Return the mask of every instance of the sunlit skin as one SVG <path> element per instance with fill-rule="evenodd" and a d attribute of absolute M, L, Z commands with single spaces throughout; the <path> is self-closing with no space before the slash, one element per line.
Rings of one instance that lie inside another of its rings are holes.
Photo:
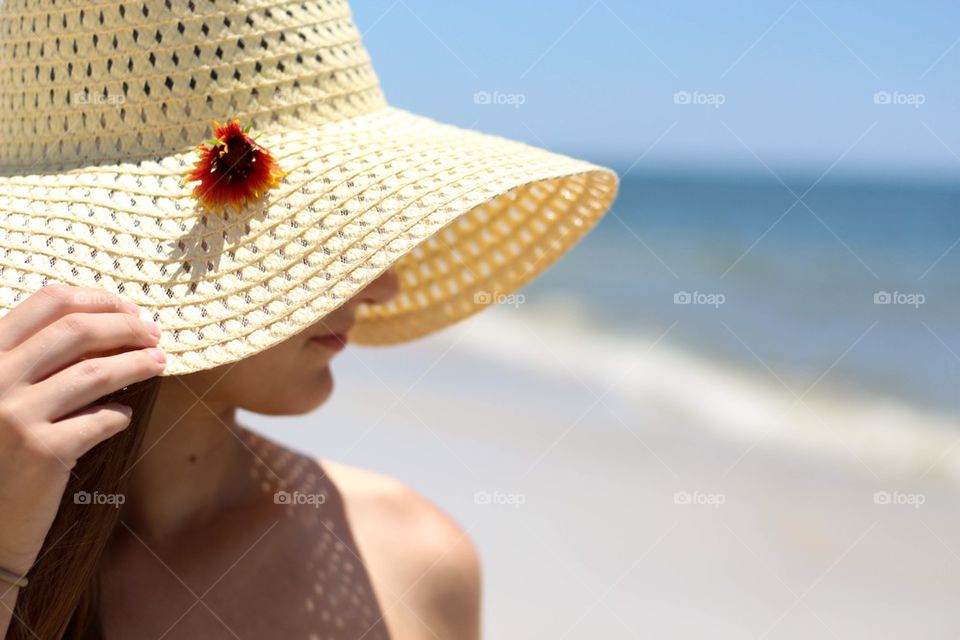
<path fill-rule="evenodd" d="M 397 294 L 396 275 L 388 271 L 347 304 L 301 333 L 241 362 L 164 380 L 144 443 L 144 455 L 134 468 L 128 502 L 122 512 L 123 521 L 103 563 L 103 614 L 109 638 L 157 638 L 182 616 L 168 637 L 230 638 L 232 629 L 243 629 L 242 637 L 387 638 L 384 622 L 394 638 L 454 638 L 466 640 L 479 637 L 479 569 L 473 546 L 458 526 L 428 502 L 397 481 L 373 473 L 298 456 L 271 444 L 253 453 L 235 416 L 238 408 L 269 415 L 299 415 L 319 407 L 333 392 L 330 364 L 340 350 L 325 345 L 331 335 L 348 335 L 359 304 L 383 302 Z M 287 517 L 251 472 L 260 458 L 274 470 L 264 473 L 269 481 L 316 491 L 321 487 L 331 495 L 320 510 L 303 506 Z M 353 599 L 337 598 L 336 593 L 350 587 Z M 195 599 L 213 586 L 199 606 Z M 333 545 L 318 551 L 318 541 Z"/>

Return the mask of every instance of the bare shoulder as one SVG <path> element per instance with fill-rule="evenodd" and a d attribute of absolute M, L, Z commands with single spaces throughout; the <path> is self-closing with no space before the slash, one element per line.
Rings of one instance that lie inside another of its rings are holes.
<path fill-rule="evenodd" d="M 319 463 L 341 494 L 350 525 L 384 612 L 385 617 L 395 638 L 453 638 L 464 640 L 479 639 L 481 587 L 481 570 L 477 552 L 470 538 L 456 522 L 432 503 L 399 480 L 380 474 L 321 459 Z"/>

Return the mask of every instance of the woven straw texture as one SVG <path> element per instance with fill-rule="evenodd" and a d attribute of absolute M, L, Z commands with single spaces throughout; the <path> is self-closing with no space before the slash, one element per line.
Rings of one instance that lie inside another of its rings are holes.
<path fill-rule="evenodd" d="M 0 307 L 3 313 L 50 280 L 107 288 L 149 310 L 163 330 L 160 346 L 169 354 L 165 375 L 188 373 L 240 360 L 298 333 L 351 298 L 393 264 L 403 287 L 394 302 L 362 309 L 351 340 L 371 344 L 395 343 L 421 336 L 474 313 L 537 276 L 589 230 L 612 204 L 618 177 L 609 169 L 509 140 L 451 126 L 388 106 L 345 1 L 161 0 L 98 3 L 93 0 L 6 0 L 0 7 Z M 279 188 L 239 212 L 210 213 L 202 209 L 180 180 L 196 159 L 195 145 L 209 138 L 212 119 L 250 122 L 259 144 L 270 150 L 287 174 Z"/>

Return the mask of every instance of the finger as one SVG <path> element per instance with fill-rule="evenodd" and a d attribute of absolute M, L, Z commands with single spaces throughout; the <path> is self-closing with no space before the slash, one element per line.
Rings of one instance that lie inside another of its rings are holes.
<path fill-rule="evenodd" d="M 103 289 L 76 287 L 60 284 L 51 284 L 43 287 L 18 304 L 0 319 L 0 350 L 8 350 L 19 344 L 58 318 L 73 312 L 109 312 L 126 313 L 139 316 L 139 307 Z"/>
<path fill-rule="evenodd" d="M 130 406 L 117 403 L 108 403 L 90 407 L 75 413 L 46 427 L 45 439 L 50 448 L 65 459 L 77 459 L 97 445 L 122 431 L 131 423 L 132 411 Z"/>
<path fill-rule="evenodd" d="M 165 367 L 165 356 L 158 347 L 126 351 L 115 355 L 87 359 L 67 367 L 42 381 L 25 388 L 21 393 L 25 394 L 25 404 L 36 407 L 40 414 L 36 417 L 52 423 L 74 411 L 82 409 L 105 395 L 128 385 L 159 375 Z"/>
<path fill-rule="evenodd" d="M 139 348 L 157 345 L 159 338 L 159 330 L 155 323 L 143 321 L 126 313 L 71 313 L 58 319 L 10 351 L 8 357 L 13 371 L 17 371 L 23 380 L 34 382 L 41 380 L 86 356 L 101 355 L 124 347 Z"/>

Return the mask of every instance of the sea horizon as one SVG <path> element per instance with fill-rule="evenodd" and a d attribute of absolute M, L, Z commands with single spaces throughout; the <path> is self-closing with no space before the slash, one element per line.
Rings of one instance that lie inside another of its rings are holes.
<path fill-rule="evenodd" d="M 655 337 L 676 321 L 669 340 L 703 357 L 804 387 L 823 377 L 817 385 L 895 399 L 922 408 L 960 416 L 960 404 L 949 381 L 960 381 L 960 329 L 953 321 L 960 313 L 952 276 L 960 262 L 960 219 L 955 214 L 960 204 L 960 186 L 930 181 L 893 181 L 838 173 L 824 177 L 795 175 L 779 178 L 759 172 L 663 170 L 626 173 L 612 212 L 559 264 L 526 289 L 525 303 L 561 302 L 579 320 L 620 339 Z"/>

